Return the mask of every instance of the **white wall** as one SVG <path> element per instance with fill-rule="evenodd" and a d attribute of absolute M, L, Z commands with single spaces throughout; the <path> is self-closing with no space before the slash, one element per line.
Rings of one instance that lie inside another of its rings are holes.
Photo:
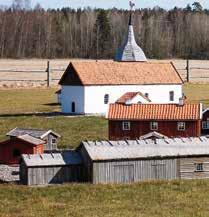
<path fill-rule="evenodd" d="M 109 103 L 113 103 L 125 93 L 128 92 L 135 92 L 139 91 L 144 94 L 147 93 L 149 94 L 149 98 L 152 102 L 153 103 L 177 103 L 179 102 L 179 98 L 182 97 L 182 85 L 122 85 L 120 86 L 116 85 L 114 86 L 86 86 L 85 89 L 85 107 L 84 112 L 87 114 L 106 114 L 108 107 L 109 106 L 104 104 L 104 96 L 105 94 L 109 94 L 110 98 L 108 99 L 110 99 Z M 170 102 L 169 99 L 169 93 L 170 91 L 174 91 L 174 102 Z"/>
<path fill-rule="evenodd" d="M 61 104 L 62 112 L 65 113 L 71 113 L 71 110 L 72 102 L 75 102 L 75 108 L 76 112 L 74 113 L 83 114 L 84 112 L 84 87 L 82 86 L 62 86 L 61 100 Z"/>

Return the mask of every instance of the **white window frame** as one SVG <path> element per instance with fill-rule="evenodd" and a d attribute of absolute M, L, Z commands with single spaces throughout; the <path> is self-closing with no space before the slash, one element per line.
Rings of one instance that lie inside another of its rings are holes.
<path fill-rule="evenodd" d="M 150 130 L 155 131 L 159 130 L 158 129 L 158 122 L 154 121 L 152 122 L 150 122 Z M 156 125 L 154 128 L 155 123 Z"/>
<path fill-rule="evenodd" d="M 131 125 L 130 121 L 126 121 L 122 122 L 122 127 L 123 131 L 130 131 L 131 129 Z"/>
<path fill-rule="evenodd" d="M 195 163 L 195 171 L 198 172 L 203 172 L 204 170 L 204 164 L 202 163 Z"/>
<path fill-rule="evenodd" d="M 209 121 L 203 121 L 202 124 L 202 129 L 205 130 L 209 129 Z"/>
<path fill-rule="evenodd" d="M 173 102 L 175 98 L 175 94 L 174 91 L 170 91 L 169 94 L 169 101 L 172 102 Z"/>
<path fill-rule="evenodd" d="M 106 106 L 109 102 L 109 94 L 105 94 L 104 97 L 104 104 L 106 104 Z"/>
<path fill-rule="evenodd" d="M 185 131 L 186 129 L 186 123 L 184 122 L 179 122 L 178 121 L 177 126 L 178 131 Z"/>

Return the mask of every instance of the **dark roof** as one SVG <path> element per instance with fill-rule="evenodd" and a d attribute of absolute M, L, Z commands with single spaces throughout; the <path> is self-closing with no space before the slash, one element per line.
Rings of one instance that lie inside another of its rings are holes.
<path fill-rule="evenodd" d="M 61 94 L 62 90 L 60 89 L 56 91 L 55 94 Z"/>
<path fill-rule="evenodd" d="M 18 137 L 26 134 L 36 138 L 40 138 L 42 139 L 48 135 L 48 134 L 52 134 L 57 137 L 60 137 L 60 135 L 50 130 L 46 130 L 32 129 L 16 128 L 12 130 L 5 135 L 9 136 Z"/>
<path fill-rule="evenodd" d="M 108 119 L 111 120 L 174 120 L 178 121 L 183 120 L 201 120 L 202 116 L 202 104 L 185 104 L 181 106 L 177 104 L 135 104 L 127 105 L 115 103 L 116 104 L 110 104 L 109 106 Z"/>

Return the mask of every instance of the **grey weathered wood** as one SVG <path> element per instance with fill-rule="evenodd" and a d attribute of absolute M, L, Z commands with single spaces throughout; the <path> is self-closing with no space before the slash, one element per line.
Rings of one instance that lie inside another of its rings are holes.
<path fill-rule="evenodd" d="M 199 157 L 194 158 L 181 158 L 180 161 L 180 178 L 183 179 L 198 179 L 209 178 L 209 157 Z M 196 172 L 196 169 L 195 164 L 198 163 L 203 163 L 204 171 L 200 172 Z"/>
<path fill-rule="evenodd" d="M 188 58 L 187 60 L 187 64 L 186 68 L 187 72 L 187 79 L 186 77 L 187 82 L 190 82 L 190 62 Z"/>
<path fill-rule="evenodd" d="M 93 184 L 104 183 L 104 184 L 111 183 L 128 183 L 149 180 L 155 180 L 159 179 L 166 180 L 178 179 L 177 172 L 177 159 L 162 159 L 157 160 L 144 160 L 122 161 L 117 161 L 97 162 L 93 162 Z"/>
<path fill-rule="evenodd" d="M 50 61 L 47 61 L 47 87 L 49 87 L 51 83 L 51 72 Z"/>

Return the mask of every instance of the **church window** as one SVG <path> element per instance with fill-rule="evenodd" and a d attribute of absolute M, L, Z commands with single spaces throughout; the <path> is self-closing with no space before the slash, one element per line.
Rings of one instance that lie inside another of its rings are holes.
<path fill-rule="evenodd" d="M 108 104 L 109 102 L 109 94 L 105 94 L 104 97 L 104 104 Z"/>
<path fill-rule="evenodd" d="M 170 91 L 169 94 L 169 99 L 170 101 L 174 101 L 174 91 Z"/>

